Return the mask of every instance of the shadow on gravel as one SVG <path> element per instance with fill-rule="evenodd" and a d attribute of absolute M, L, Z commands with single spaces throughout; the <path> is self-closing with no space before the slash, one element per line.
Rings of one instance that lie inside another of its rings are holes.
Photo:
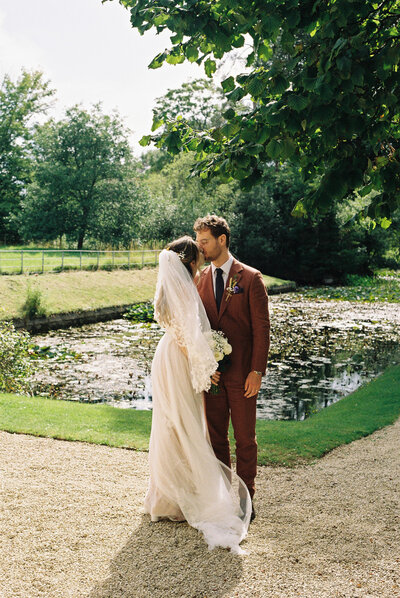
<path fill-rule="evenodd" d="M 219 548 L 209 551 L 201 534 L 185 523 L 175 523 L 167 521 L 152 523 L 145 514 L 139 525 L 123 548 L 111 562 L 109 576 L 92 588 L 89 598 L 170 598 L 174 597 L 185 598 L 216 598 L 225 595 L 239 583 L 243 569 L 241 557 Z M 246 542 L 242 542 L 245 550 Z"/>

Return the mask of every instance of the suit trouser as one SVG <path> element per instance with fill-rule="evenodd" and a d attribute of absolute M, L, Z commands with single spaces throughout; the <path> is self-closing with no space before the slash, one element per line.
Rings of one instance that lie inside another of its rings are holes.
<path fill-rule="evenodd" d="M 255 487 L 255 480 L 257 468 L 257 446 L 255 430 L 256 420 L 256 404 L 257 396 L 249 398 L 244 398 L 244 386 L 225 385 L 221 380 L 219 384 L 219 394 L 215 395 L 209 393 L 205 393 L 206 416 L 210 438 L 216 457 L 226 465 L 231 468 L 229 439 L 228 434 L 230 416 L 232 423 L 236 445 L 236 471 L 245 483 L 249 490 L 250 496 L 254 497 Z"/>

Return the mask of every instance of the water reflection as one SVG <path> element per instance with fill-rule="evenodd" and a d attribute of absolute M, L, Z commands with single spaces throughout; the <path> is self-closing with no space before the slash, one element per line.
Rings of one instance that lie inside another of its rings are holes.
<path fill-rule="evenodd" d="M 286 359 L 284 363 L 271 363 L 269 367 L 268 378 L 264 381 L 260 392 L 258 404 L 258 417 L 265 419 L 290 419 L 301 420 L 313 413 L 333 403 L 354 391 L 367 381 L 371 380 L 384 370 L 390 364 L 400 363 L 400 347 L 398 341 L 382 341 L 374 338 L 374 348 L 366 349 L 361 353 L 354 353 L 350 350 L 333 353 L 330 357 L 311 356 L 309 360 Z"/>
<path fill-rule="evenodd" d="M 268 376 L 264 378 L 257 406 L 259 419 L 302 419 L 338 400 L 381 372 L 391 363 L 400 363 L 400 319 L 399 306 L 395 304 L 366 304 L 343 302 L 312 301 L 298 294 L 272 297 L 271 305 L 272 338 Z M 41 361 L 33 381 L 35 392 L 66 399 L 90 402 L 104 402 L 121 407 L 140 409 L 151 409 L 150 366 L 156 345 L 162 333 L 157 325 L 143 327 L 121 320 L 50 332 L 33 338 L 38 345 L 63 350 L 50 359 Z"/>

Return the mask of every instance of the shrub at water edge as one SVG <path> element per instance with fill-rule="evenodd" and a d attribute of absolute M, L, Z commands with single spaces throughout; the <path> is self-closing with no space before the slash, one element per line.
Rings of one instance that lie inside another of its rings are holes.
<path fill-rule="evenodd" d="M 29 358 L 30 344 L 30 335 L 26 332 L 16 331 L 13 324 L 10 322 L 4 321 L 0 323 L 0 391 L 17 393 L 29 391 L 29 387 L 28 378 L 32 372 L 32 363 Z"/>
<path fill-rule="evenodd" d="M 20 309 L 21 316 L 25 319 L 30 320 L 34 318 L 46 316 L 46 309 L 43 303 L 43 298 L 41 290 L 37 288 L 32 289 L 28 284 L 26 294 L 26 298 L 24 303 Z"/>

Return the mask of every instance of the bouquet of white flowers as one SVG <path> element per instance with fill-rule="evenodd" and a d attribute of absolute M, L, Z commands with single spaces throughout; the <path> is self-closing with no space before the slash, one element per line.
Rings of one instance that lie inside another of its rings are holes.
<path fill-rule="evenodd" d="M 215 360 L 218 362 L 218 367 L 217 371 L 224 372 L 230 364 L 230 360 L 229 356 L 232 351 L 232 347 L 229 343 L 227 338 L 222 331 L 211 330 L 210 345 L 213 352 Z M 214 394 L 218 394 L 219 390 L 218 385 L 212 383 L 210 393 Z"/>

